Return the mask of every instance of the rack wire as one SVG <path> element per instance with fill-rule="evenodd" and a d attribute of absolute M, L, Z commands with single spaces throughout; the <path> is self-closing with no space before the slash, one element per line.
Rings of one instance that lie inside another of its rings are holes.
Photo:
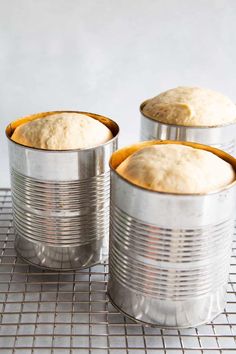
<path fill-rule="evenodd" d="M 227 295 L 227 305 L 225 311 L 212 322 L 194 329 L 176 330 L 166 330 L 142 326 L 126 318 L 111 305 L 106 295 L 106 287 L 108 276 L 108 268 L 107 264 L 80 271 L 60 272 L 51 272 L 38 269 L 25 263 L 16 256 L 14 249 L 14 235 L 12 221 L 11 196 L 9 189 L 0 189 L 0 353 L 45 354 L 51 353 L 76 354 L 107 354 L 156 353 L 175 354 L 182 353 L 187 354 L 206 353 L 236 353 L 236 238 L 233 244 L 233 250 L 230 277 Z"/>

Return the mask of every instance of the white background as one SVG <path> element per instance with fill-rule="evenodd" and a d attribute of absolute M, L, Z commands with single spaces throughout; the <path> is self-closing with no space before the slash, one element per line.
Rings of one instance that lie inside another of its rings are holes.
<path fill-rule="evenodd" d="M 141 101 L 169 88 L 179 85 L 197 85 L 219 90 L 236 101 L 236 0 L 86 0 L 0 0 L 0 187 L 9 186 L 7 143 L 4 131 L 7 123 L 21 116 L 41 111 L 67 109 L 91 111 L 109 116 L 118 122 L 121 128 L 120 145 L 131 143 L 138 139 L 140 118 L 138 108 Z"/>

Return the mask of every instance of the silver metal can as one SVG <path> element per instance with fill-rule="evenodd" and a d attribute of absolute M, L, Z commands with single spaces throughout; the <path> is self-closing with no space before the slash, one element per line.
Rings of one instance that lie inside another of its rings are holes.
<path fill-rule="evenodd" d="M 31 120 L 62 112 L 57 111 L 37 114 L 23 118 L 9 124 L 6 129 L 9 145 L 9 150 L 14 227 L 16 236 L 15 247 L 18 254 L 28 262 L 38 266 L 53 269 L 67 269 L 84 268 L 100 262 L 108 256 L 109 210 L 110 175 L 109 160 L 112 152 L 116 150 L 119 130 L 118 125 L 110 119 L 96 114 L 85 112 L 79 112 L 98 120 L 107 126 L 113 132 L 113 139 L 102 145 L 92 148 L 72 150 L 45 150 L 24 146 L 11 140 L 11 135 L 17 126 Z"/>
<path fill-rule="evenodd" d="M 194 327 L 211 320 L 224 310 L 226 288 L 229 271 L 236 199 L 235 190 L 236 182 L 214 193 L 189 195 L 185 194 L 169 194 L 148 190 L 138 186 L 126 180 L 116 172 L 116 168 L 127 156 L 145 146 L 156 144 L 174 143 L 186 145 L 210 151 L 227 161 L 236 169 L 236 160 L 231 156 L 217 149 L 194 143 L 170 141 L 149 141 L 140 143 L 119 150 L 113 154 L 110 161 L 111 171 L 111 203 L 109 269 L 110 273 L 108 285 L 108 294 L 111 301 L 121 312 L 133 319 L 149 325 L 175 328 Z"/>
<path fill-rule="evenodd" d="M 160 122 L 148 115 L 144 114 L 143 109 L 146 104 L 149 101 L 147 100 L 140 105 L 141 119 L 141 129 L 140 134 L 141 140 L 167 140 L 188 141 L 195 142 L 208 145 L 223 150 L 232 155 L 236 157 L 236 123 L 226 125 L 211 127 L 198 127 L 192 126 L 174 125 Z"/>

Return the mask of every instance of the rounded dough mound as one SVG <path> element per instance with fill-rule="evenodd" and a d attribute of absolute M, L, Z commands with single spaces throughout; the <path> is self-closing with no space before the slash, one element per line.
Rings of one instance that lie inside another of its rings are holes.
<path fill-rule="evenodd" d="M 94 147 L 109 141 L 113 136 L 110 130 L 103 124 L 97 120 L 85 115 L 77 113 L 57 113 L 44 118 L 40 118 L 23 124 L 16 128 L 11 138 L 13 141 L 30 147 L 53 150 L 59 150 L 80 149 Z"/>
<path fill-rule="evenodd" d="M 183 145 L 168 144 L 162 145 L 155 145 L 143 148 L 131 155 L 118 166 L 117 172 L 126 179 L 131 182 L 142 187 L 160 192 L 189 194 L 204 193 L 215 191 L 229 184 L 235 180 L 235 173 L 231 165 L 212 153 L 207 151 L 198 149 Z"/>
<path fill-rule="evenodd" d="M 196 87 L 176 87 L 178 88 L 171 89 L 147 101 L 147 102 L 143 108 L 143 113 L 152 118 L 163 123 L 190 126 L 217 126 L 236 122 L 236 106 L 229 98 L 219 93 L 212 90 Z"/>

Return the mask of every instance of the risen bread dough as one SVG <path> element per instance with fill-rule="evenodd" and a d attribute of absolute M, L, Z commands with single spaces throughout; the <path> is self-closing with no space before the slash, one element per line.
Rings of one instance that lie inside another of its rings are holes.
<path fill-rule="evenodd" d="M 163 145 L 155 145 L 143 148 L 126 158 L 117 168 L 117 172 L 126 179 L 144 188 L 162 192 L 173 193 L 181 193 L 188 194 L 205 193 L 217 190 L 229 184 L 235 180 L 235 173 L 231 165 L 212 153 L 207 151 L 198 149 L 183 145 L 171 144 L 165 144 Z"/>
<path fill-rule="evenodd" d="M 110 130 L 103 124 L 97 120 L 85 115 L 77 113 L 57 113 L 44 118 L 40 118 L 23 124 L 16 128 L 11 138 L 15 141 L 26 146 L 44 149 L 55 150 L 80 149 L 97 146 L 110 140 L 113 136 Z"/>
<path fill-rule="evenodd" d="M 194 126 L 216 126 L 231 123 L 236 120 L 236 106 L 229 98 L 219 93 L 212 90 L 196 87 L 176 87 L 178 88 L 171 89 L 147 101 L 147 102 L 143 108 L 143 113 L 152 118 L 164 123 L 179 125 Z"/>

